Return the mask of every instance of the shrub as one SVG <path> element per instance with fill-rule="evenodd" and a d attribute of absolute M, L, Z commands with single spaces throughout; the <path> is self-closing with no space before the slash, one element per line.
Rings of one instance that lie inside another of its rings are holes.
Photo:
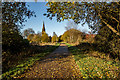
<path fill-rule="evenodd" d="M 119 36 L 115 36 L 117 35 L 111 31 L 108 27 L 102 27 L 99 31 L 95 38 L 95 42 L 97 45 L 98 50 L 101 51 L 105 52 L 111 56 L 113 58 L 120 57 L 120 41 Z"/>

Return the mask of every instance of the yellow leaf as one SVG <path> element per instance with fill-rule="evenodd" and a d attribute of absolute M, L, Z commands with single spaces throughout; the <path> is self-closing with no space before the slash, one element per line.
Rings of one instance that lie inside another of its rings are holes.
<path fill-rule="evenodd" d="M 66 2 L 69 3 L 70 3 L 70 1 Z"/>
<path fill-rule="evenodd" d="M 74 0 L 72 3 L 74 4 Z"/>
<path fill-rule="evenodd" d="M 54 1 L 51 2 L 54 3 Z"/>

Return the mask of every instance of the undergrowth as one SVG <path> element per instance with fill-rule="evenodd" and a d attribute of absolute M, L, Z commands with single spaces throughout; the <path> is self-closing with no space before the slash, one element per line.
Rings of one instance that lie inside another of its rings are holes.
<path fill-rule="evenodd" d="M 55 46 L 51 46 L 47 48 L 46 49 L 45 51 L 38 54 L 38 53 L 33 56 L 29 57 L 28 59 L 24 61 L 20 64 L 13 68 L 9 69 L 10 70 L 6 72 L 1 75 L 2 79 L 12 79 L 23 73 L 27 70 L 29 70 L 29 68 L 33 66 L 35 62 L 42 59 L 42 58 L 50 53 L 56 49 L 60 44 L 61 43 L 56 43 L 56 45 Z"/>

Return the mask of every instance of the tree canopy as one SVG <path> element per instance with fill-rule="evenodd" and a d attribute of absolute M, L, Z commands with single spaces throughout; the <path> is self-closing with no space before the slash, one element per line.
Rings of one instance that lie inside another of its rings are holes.
<path fill-rule="evenodd" d="M 28 35 L 33 34 L 35 33 L 33 29 L 31 28 L 27 28 L 29 29 L 25 29 L 23 32 L 24 37 L 28 37 Z"/>
<path fill-rule="evenodd" d="M 47 13 L 43 14 L 48 17 L 50 18 L 48 19 L 53 19 L 51 18 L 56 17 L 57 21 L 60 22 L 65 20 L 66 19 L 71 19 L 75 21 L 73 22 L 79 23 L 83 22 L 81 23 L 83 24 L 87 23 L 89 27 L 93 29 L 93 32 L 97 31 L 100 27 L 102 22 L 117 35 L 120 36 L 120 31 L 119 33 L 120 28 L 119 24 L 120 22 L 119 15 L 120 7 L 119 9 L 120 3 L 120 2 L 108 2 L 110 3 L 106 2 L 48 2 L 47 5 L 48 6 Z M 117 22 L 115 23 L 118 25 L 114 26 L 110 23 L 114 23 L 112 22 Z M 109 22 L 107 21 L 108 19 L 112 21 Z"/>
<path fill-rule="evenodd" d="M 20 34 L 20 30 L 23 25 L 24 27 L 24 24 L 23 23 L 27 21 L 27 19 L 33 16 L 35 16 L 34 11 L 31 11 L 30 8 L 29 10 L 27 6 L 28 6 L 25 2 L 2 2 L 2 7 L 3 5 L 2 10 L 2 37 L 3 35 L 2 40 L 3 50 L 12 51 L 14 51 L 16 47 L 16 51 L 22 47 L 24 42 L 22 36 Z"/>
<path fill-rule="evenodd" d="M 77 42 L 77 41 L 82 39 L 82 34 L 79 30 L 73 29 L 69 29 L 71 30 L 67 30 L 66 33 L 65 31 L 61 38 L 63 41 L 73 43 Z"/>

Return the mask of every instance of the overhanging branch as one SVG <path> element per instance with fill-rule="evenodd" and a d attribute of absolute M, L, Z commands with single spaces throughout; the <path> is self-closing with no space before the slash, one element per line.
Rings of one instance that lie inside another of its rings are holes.
<path fill-rule="evenodd" d="M 115 34 L 116 32 L 116 35 L 120 36 L 120 33 L 116 30 L 110 25 L 102 19 L 102 17 L 99 13 L 100 18 L 105 25 L 106 23 L 107 27 L 109 27 Z"/>

